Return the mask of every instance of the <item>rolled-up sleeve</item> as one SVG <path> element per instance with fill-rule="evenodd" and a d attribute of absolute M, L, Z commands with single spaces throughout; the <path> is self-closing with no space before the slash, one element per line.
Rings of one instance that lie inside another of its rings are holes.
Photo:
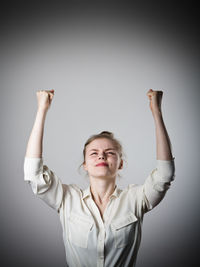
<path fill-rule="evenodd" d="M 157 166 L 151 173 L 147 178 L 142 186 L 142 204 L 144 212 L 146 212 L 150 210 L 160 203 L 159 202 L 163 199 L 163 198 L 170 187 L 171 183 L 174 179 L 175 175 L 175 158 L 174 156 L 172 160 L 157 160 Z"/>
<path fill-rule="evenodd" d="M 24 162 L 24 180 L 31 185 L 32 190 L 35 195 L 36 195 L 49 205 L 51 207 L 59 212 L 59 209 L 62 203 L 63 195 L 63 188 L 62 184 L 60 180 L 53 171 L 48 168 L 48 166 L 44 165 L 43 162 L 43 158 L 29 158 L 25 157 Z"/>

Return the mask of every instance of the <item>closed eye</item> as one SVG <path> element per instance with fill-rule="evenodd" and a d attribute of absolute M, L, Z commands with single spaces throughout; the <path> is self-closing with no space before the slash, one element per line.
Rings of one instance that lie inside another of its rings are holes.
<path fill-rule="evenodd" d="M 117 153 L 110 151 L 108 152 L 106 153 L 108 154 L 113 155 L 117 155 L 115 154 Z M 90 154 L 90 156 L 99 154 L 96 152 L 94 152 Z"/>

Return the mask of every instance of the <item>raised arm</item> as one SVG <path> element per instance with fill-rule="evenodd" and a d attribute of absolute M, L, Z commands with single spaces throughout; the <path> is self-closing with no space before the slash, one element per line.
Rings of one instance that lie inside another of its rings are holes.
<path fill-rule="evenodd" d="M 155 91 L 151 89 L 147 92 L 147 96 L 149 97 L 150 103 L 150 109 L 151 109 L 155 124 L 156 134 L 156 144 L 157 160 L 164 160 L 168 161 L 173 159 L 171 148 L 171 143 L 165 126 L 162 114 L 161 105 L 161 104 L 163 93 L 162 91 Z"/>
<path fill-rule="evenodd" d="M 38 108 L 36 117 L 34 125 L 28 142 L 27 149 L 24 162 L 24 180 L 30 184 L 35 195 L 36 195 L 45 202 L 51 207 L 59 211 L 62 203 L 63 195 L 63 190 L 62 183 L 56 175 L 48 166 L 44 164 L 42 156 L 42 147 L 44 127 L 45 120 L 47 112 L 51 104 L 54 94 L 54 90 L 46 91 L 37 91 Z"/>
<path fill-rule="evenodd" d="M 142 213 L 147 212 L 153 208 L 158 205 L 165 195 L 175 177 L 175 164 L 171 149 L 171 145 L 169 137 L 163 120 L 161 108 L 161 104 L 163 93 L 162 91 L 154 91 L 151 89 L 146 93 L 150 101 L 150 108 L 152 112 L 155 123 L 156 133 L 156 149 L 157 165 L 156 167 L 147 178 L 144 183 L 140 188 L 138 195 L 138 199 L 141 200 L 141 209 Z"/>
<path fill-rule="evenodd" d="M 44 90 L 40 90 L 42 91 L 37 91 L 37 97 L 38 107 L 36 116 L 34 124 L 29 139 L 27 146 L 26 154 L 25 157 L 30 158 L 42 158 L 42 151 L 43 137 L 45 120 L 47 112 L 50 107 L 54 94 L 54 90 L 48 90 L 50 91 Z"/>

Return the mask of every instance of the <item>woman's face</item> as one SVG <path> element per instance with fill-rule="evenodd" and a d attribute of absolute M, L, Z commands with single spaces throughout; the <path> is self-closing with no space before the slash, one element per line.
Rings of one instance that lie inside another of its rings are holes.
<path fill-rule="evenodd" d="M 115 178 L 117 174 L 118 170 L 122 168 L 123 162 L 120 158 L 120 157 L 112 141 L 106 138 L 100 138 L 93 140 L 86 148 L 85 159 L 85 163 L 83 164 L 84 168 L 88 173 L 90 177 L 102 178 L 106 179 L 111 178 Z"/>

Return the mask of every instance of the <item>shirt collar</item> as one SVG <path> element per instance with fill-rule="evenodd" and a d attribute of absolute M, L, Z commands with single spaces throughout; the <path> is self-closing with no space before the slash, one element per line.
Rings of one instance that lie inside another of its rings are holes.
<path fill-rule="evenodd" d="M 90 192 L 90 187 L 89 185 L 86 189 L 82 190 L 82 199 L 83 199 L 89 196 L 92 198 L 91 191 Z M 115 189 L 114 191 L 109 198 L 115 197 L 115 198 L 119 197 L 120 194 L 122 190 L 117 187 L 117 185 L 115 185 Z"/>

